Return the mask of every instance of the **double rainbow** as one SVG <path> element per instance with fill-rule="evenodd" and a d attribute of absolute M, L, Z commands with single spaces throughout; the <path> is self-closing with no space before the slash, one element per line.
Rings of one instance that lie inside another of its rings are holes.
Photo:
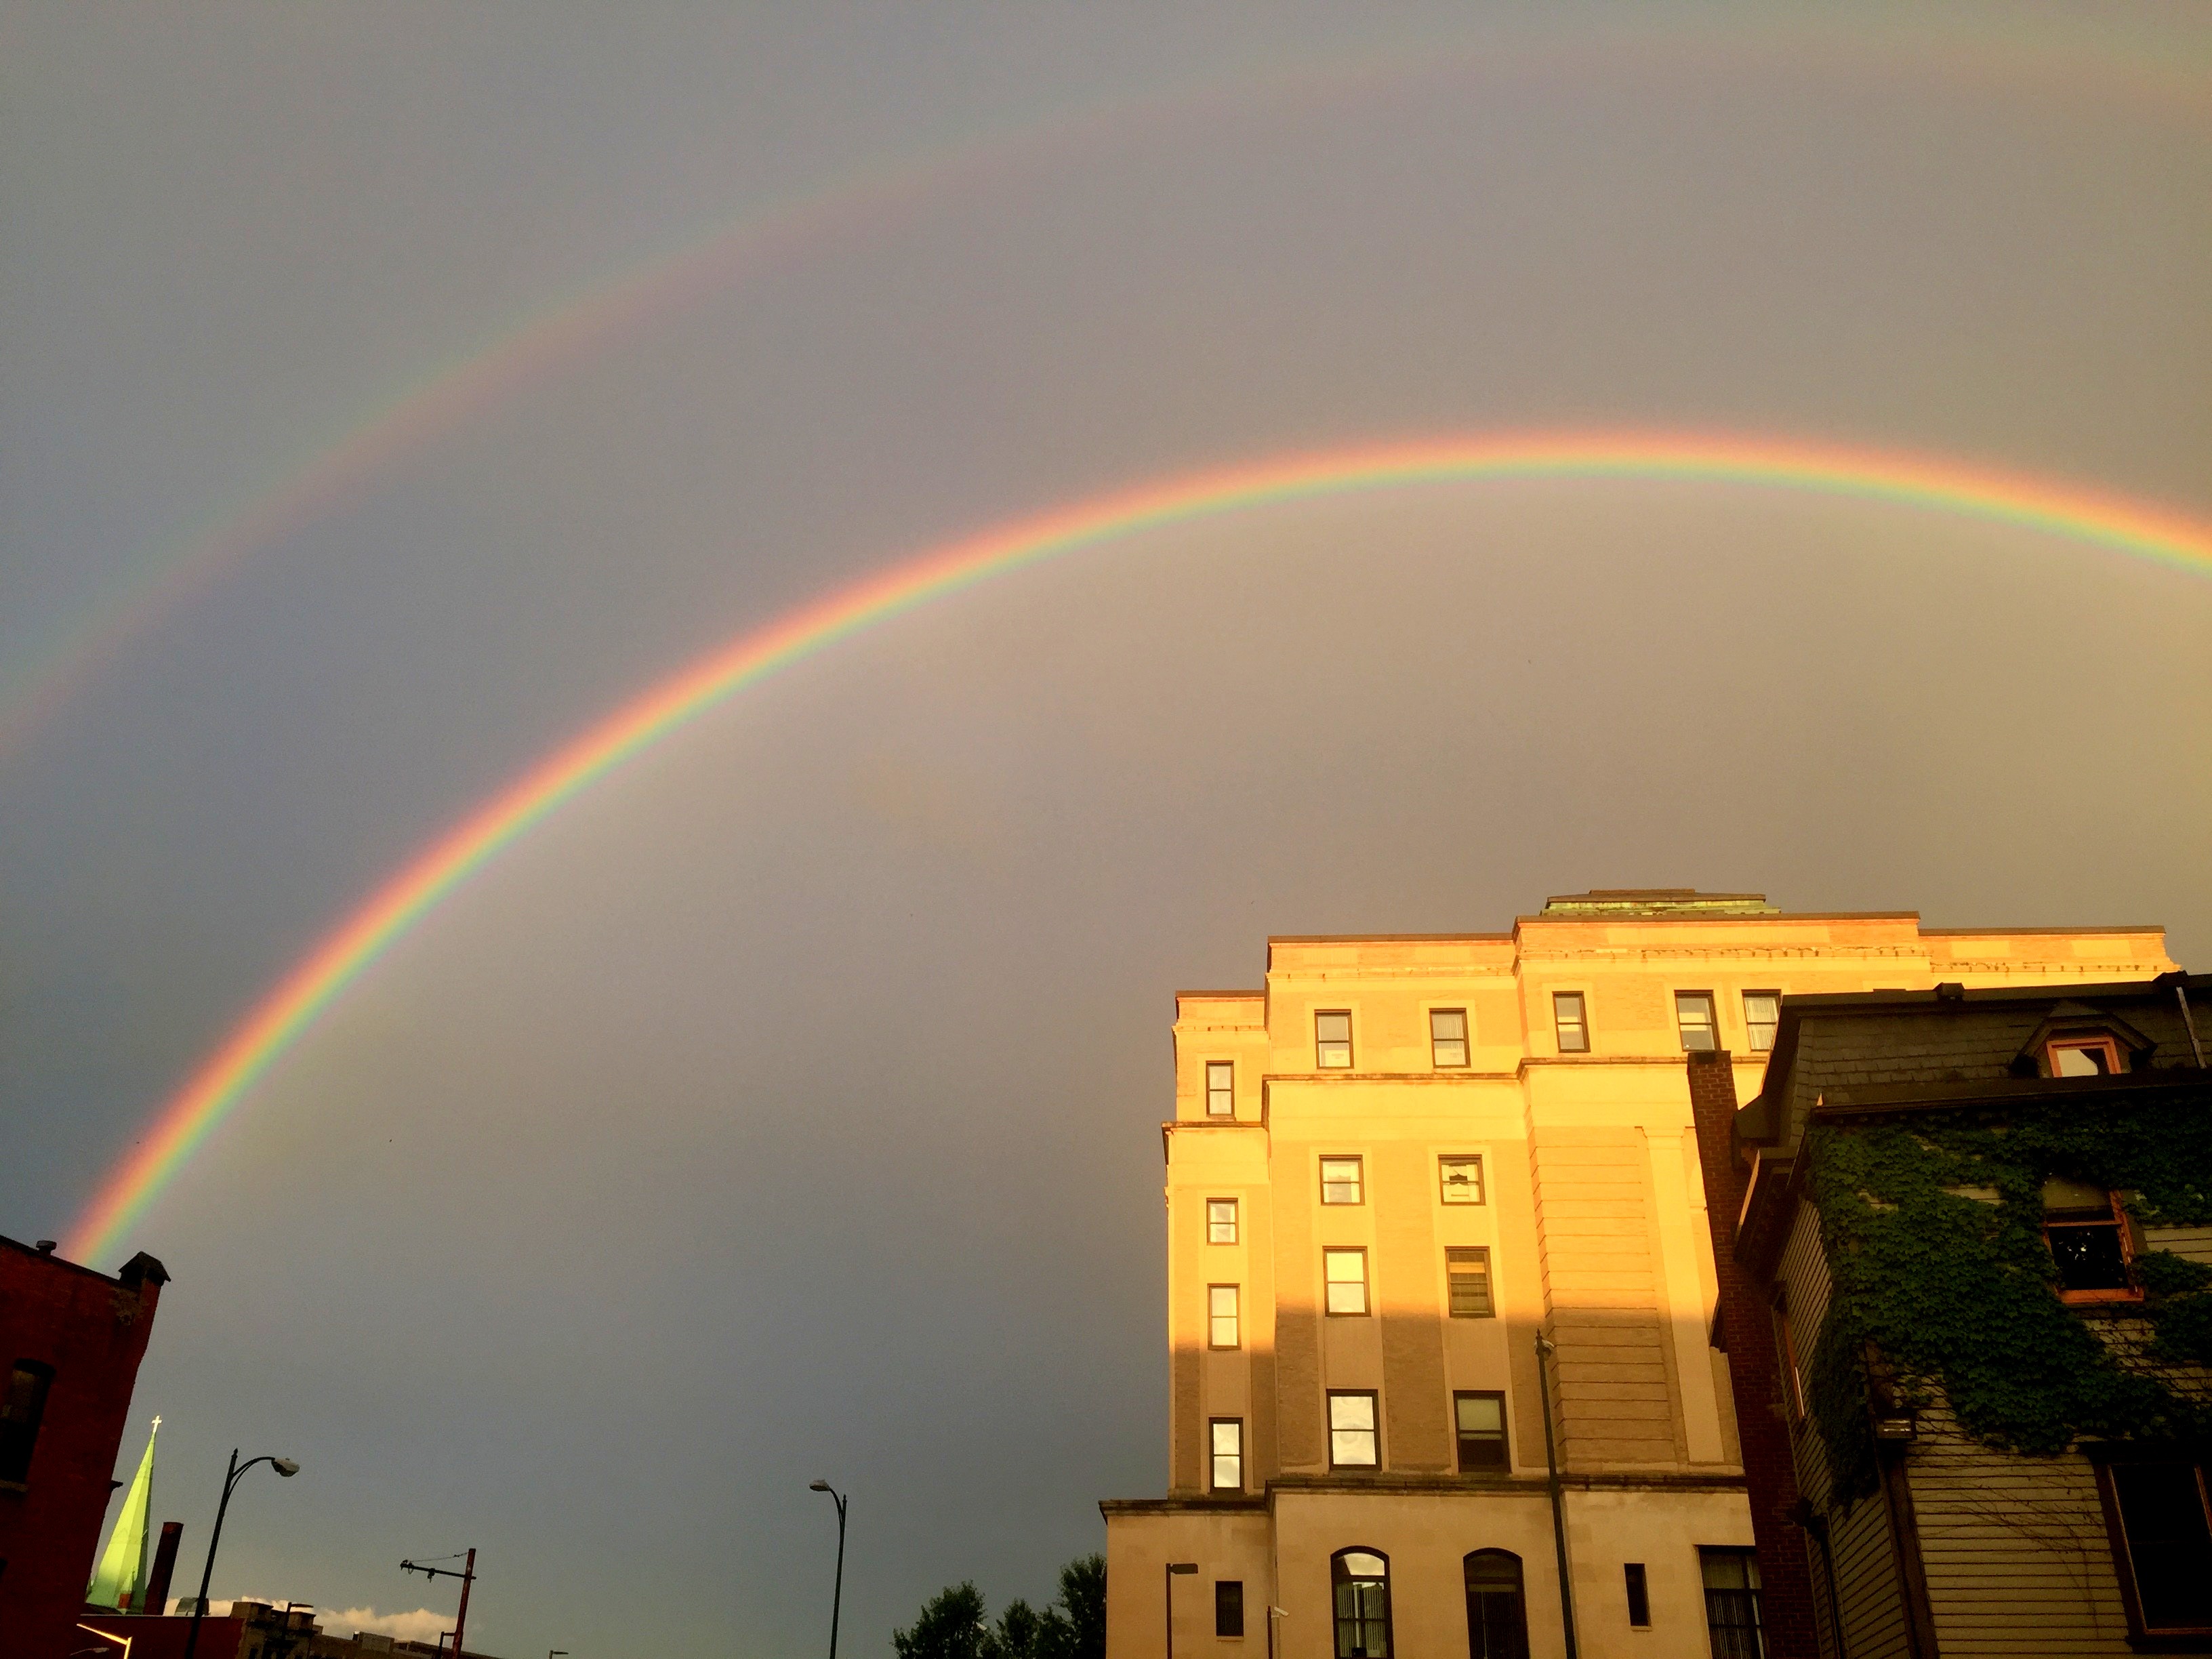
<path fill-rule="evenodd" d="M 111 1170 L 78 1220 L 69 1247 L 77 1259 L 100 1259 L 118 1249 L 146 1208 L 262 1076 L 380 955 L 490 859 L 587 786 L 728 697 L 789 665 L 915 607 L 1054 556 L 1122 540 L 1158 527 L 1304 499 L 1480 479 L 1559 477 L 1712 482 L 1872 500 L 2023 527 L 2196 571 L 2212 572 L 2212 524 L 2087 489 L 1923 456 L 1720 434 L 1591 431 L 1477 434 L 1279 458 L 1151 483 L 988 531 L 921 553 L 744 635 L 651 688 L 540 761 L 419 853 L 288 972 L 164 1106 L 137 1146 Z"/>

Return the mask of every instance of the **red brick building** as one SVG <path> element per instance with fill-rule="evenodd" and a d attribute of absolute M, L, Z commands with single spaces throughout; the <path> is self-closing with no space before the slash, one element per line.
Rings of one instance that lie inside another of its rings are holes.
<path fill-rule="evenodd" d="M 35 1247 L 0 1237 L 0 1659 L 62 1659 L 72 1650 L 135 1383 L 167 1272 L 159 1261 L 141 1252 L 112 1278 L 55 1256 L 51 1243 Z"/>

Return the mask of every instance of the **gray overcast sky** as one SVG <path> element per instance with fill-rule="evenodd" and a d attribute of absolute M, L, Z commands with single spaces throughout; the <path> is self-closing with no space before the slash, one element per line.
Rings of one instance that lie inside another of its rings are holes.
<path fill-rule="evenodd" d="M 2212 12 L 2181 7 L 1878 9 L 1390 7 L 119 6 L 0 9 L 0 670 L 45 659 L 76 616 L 403 394 L 568 295 L 849 179 L 902 179 L 517 384 L 173 605 L 0 762 L 0 1232 L 58 1234 L 157 1105 L 276 977 L 412 850 L 539 754 L 700 650 L 939 538 L 1178 469 L 1403 434 L 1563 423 L 1722 428 L 1953 455 L 2212 514 Z M 833 1533 L 817 1474 L 855 1491 L 846 1631 L 864 1654 L 949 1579 L 1043 1600 L 1059 1562 L 1101 1543 L 1096 1498 L 1158 1492 L 1164 1477 L 1158 1140 L 1173 987 L 1255 982 L 1268 932 L 1498 929 L 1553 891 L 1642 884 L 1759 889 L 1790 908 L 1915 908 L 1945 926 L 2164 921 L 2184 960 L 2212 960 L 2212 581 L 2038 534 L 1864 503 L 1700 485 L 1550 483 L 1445 487 L 1279 507 L 1162 532 L 1009 578 L 826 651 L 661 745 L 543 825 L 403 943 L 272 1073 L 137 1231 L 174 1272 L 136 1413 L 165 1415 L 157 1516 L 183 1519 L 196 1561 L 228 1449 L 289 1452 L 307 1471 L 241 1494 L 215 1588 L 394 1613 L 426 1600 L 398 1558 L 481 1547 L 473 1633 L 492 1652 L 806 1654 L 823 1639 Z"/>

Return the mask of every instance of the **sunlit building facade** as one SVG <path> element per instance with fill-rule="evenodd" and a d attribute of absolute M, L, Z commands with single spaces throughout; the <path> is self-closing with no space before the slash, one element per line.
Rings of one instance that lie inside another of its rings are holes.
<path fill-rule="evenodd" d="M 2172 969 L 2158 928 L 1938 932 L 1910 913 L 1786 915 L 1756 896 L 1667 890 L 1557 897 L 1504 934 L 1272 939 L 1261 989 L 1180 994 L 1174 1030 L 1176 1103 L 1164 1130 L 1168 1237 L 1169 1493 L 1107 1503 L 1109 1659 L 1286 1655 L 1300 1659 L 1489 1659 L 1565 1654 L 1565 1580 L 1583 1656 L 1764 1656 L 1768 1643 L 1728 1366 L 1712 1341 L 1716 1285 L 1684 1054 L 1727 1050 L 1741 1099 L 1757 1094 L 1783 994 L 2146 978 Z"/>

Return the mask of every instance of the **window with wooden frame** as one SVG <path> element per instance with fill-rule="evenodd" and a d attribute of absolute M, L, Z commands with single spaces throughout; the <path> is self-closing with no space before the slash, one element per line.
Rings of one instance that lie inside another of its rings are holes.
<path fill-rule="evenodd" d="M 1486 1202 L 1483 1164 L 1480 1155 L 1448 1155 L 1439 1158 L 1440 1201 L 1448 1205 L 1480 1205 Z"/>
<path fill-rule="evenodd" d="M 1469 1064 L 1467 1016 L 1465 1009 L 1431 1009 L 1430 1018 L 1433 1066 L 1439 1068 L 1465 1067 Z"/>
<path fill-rule="evenodd" d="M 1460 1391 L 1454 1394 L 1455 1421 L 1458 1469 L 1462 1474 L 1502 1473 L 1509 1471 L 1503 1392 L 1492 1391 Z"/>
<path fill-rule="evenodd" d="M 1214 1491 L 1241 1492 L 1243 1488 L 1243 1420 L 1238 1419 L 1213 1419 L 1209 1422 L 1210 1488 Z"/>
<path fill-rule="evenodd" d="M 1630 1626 L 1636 1628 L 1648 1628 L 1651 1624 L 1647 1570 L 1644 1563 L 1625 1563 L 1624 1567 L 1626 1595 Z"/>
<path fill-rule="evenodd" d="M 1486 1247 L 1450 1247 L 1446 1251 L 1449 1316 L 1455 1319 L 1494 1317 L 1495 1310 L 1491 1277 L 1490 1252 Z"/>
<path fill-rule="evenodd" d="M 2132 1273 L 2133 1248 L 2126 1218 L 2117 1194 L 2091 1184 L 2056 1176 L 2044 1183 L 2045 1237 L 2057 1270 L 2062 1300 L 2070 1303 L 2140 1300 L 2142 1293 Z"/>
<path fill-rule="evenodd" d="M 52 1367 L 37 1360 L 18 1359 L 13 1366 L 4 1396 L 0 1396 L 0 1485 L 20 1486 L 26 1485 L 53 1374 Z"/>
<path fill-rule="evenodd" d="M 1348 1010 L 1317 1011 L 1315 1016 L 1316 1062 L 1317 1069 L 1351 1069 L 1352 1063 L 1352 1018 Z"/>
<path fill-rule="evenodd" d="M 1718 1047 L 1713 995 L 1708 991 L 1675 992 L 1674 1003 L 1681 1048 L 1684 1052 L 1712 1052 Z"/>
<path fill-rule="evenodd" d="M 1753 1053 L 1765 1053 L 1772 1050 L 1778 1025 L 1780 993 L 1774 991 L 1744 991 L 1742 998 L 1748 1048 Z"/>
<path fill-rule="evenodd" d="M 1372 1391 L 1330 1391 L 1328 1396 L 1330 1437 L 1330 1460 L 1333 1467 L 1376 1467 L 1379 1463 L 1379 1437 L 1376 1395 Z"/>
<path fill-rule="evenodd" d="M 1777 1296 L 1772 1310 L 1777 1345 L 1782 1364 L 1785 1402 L 1793 1422 L 1803 1422 L 1808 1415 L 1807 1396 L 1785 1297 Z"/>
<path fill-rule="evenodd" d="M 1339 1552 L 1331 1560 L 1332 1594 L 1334 1615 L 1334 1659 L 1389 1659 L 1392 1653 L 1390 1601 L 1388 1559 L 1376 1550 L 1352 1549 Z"/>
<path fill-rule="evenodd" d="M 1216 1060 L 1206 1063 L 1206 1110 L 1210 1117 L 1230 1117 L 1234 1115 L 1234 1062 Z"/>
<path fill-rule="evenodd" d="M 2212 1636 L 2212 1505 L 2208 1505 L 2204 1468 L 2193 1461 L 2142 1449 L 2097 1449 L 2096 1473 L 2112 1550 L 2132 1639 L 2163 1644 Z M 2192 1640 L 2190 1650 L 2203 1650 Z"/>
<path fill-rule="evenodd" d="M 1320 1161 L 1321 1200 L 1324 1205 L 1356 1206 L 1364 1202 L 1363 1160 L 1358 1156 L 1322 1157 Z"/>
<path fill-rule="evenodd" d="M 1210 1285 L 1208 1288 L 1208 1346 L 1214 1349 L 1235 1349 L 1240 1346 L 1239 1287 L 1234 1285 Z"/>
<path fill-rule="evenodd" d="M 1325 1310 L 1329 1316 L 1362 1316 L 1370 1312 L 1366 1274 L 1366 1250 L 1363 1248 L 1334 1248 L 1323 1249 Z"/>
<path fill-rule="evenodd" d="M 1557 1045 L 1561 1054 L 1589 1052 L 1590 1044 L 1584 994 L 1578 992 L 1555 992 L 1553 996 Z"/>
<path fill-rule="evenodd" d="M 1217 1580 L 1215 1583 L 1215 1632 L 1218 1638 L 1241 1638 L 1244 1633 L 1243 1585 L 1242 1581 Z"/>
<path fill-rule="evenodd" d="M 2110 1036 L 2087 1036 L 2055 1038 L 2045 1048 L 2045 1070 L 2051 1077 L 2080 1077 L 2117 1074 L 2126 1069 L 2118 1043 Z"/>
<path fill-rule="evenodd" d="M 1209 1244 L 1234 1245 L 1239 1242 L 1238 1200 L 1233 1198 L 1216 1198 L 1206 1200 L 1207 1241 Z"/>
<path fill-rule="evenodd" d="M 1712 1659 L 1763 1659 L 1764 1649 L 1760 1595 L 1761 1583 L 1755 1549 L 1699 1547 L 1699 1555 Z"/>

